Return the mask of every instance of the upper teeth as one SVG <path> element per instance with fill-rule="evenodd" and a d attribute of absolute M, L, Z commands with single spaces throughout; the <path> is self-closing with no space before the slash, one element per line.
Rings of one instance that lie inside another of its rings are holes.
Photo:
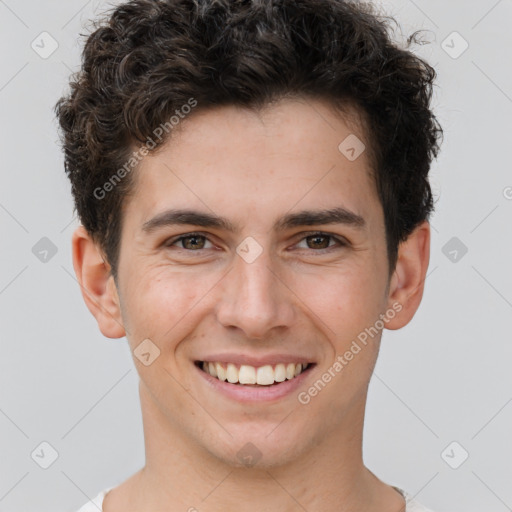
<path fill-rule="evenodd" d="M 226 380 L 231 383 L 269 385 L 274 384 L 274 382 L 282 382 L 287 379 L 289 380 L 299 375 L 308 365 L 307 363 L 301 364 L 302 363 L 276 364 L 275 368 L 270 365 L 255 367 L 247 365 L 241 365 L 239 369 L 235 364 L 231 363 L 207 362 L 203 362 L 202 367 L 204 371 L 217 378 L 222 381 Z"/>

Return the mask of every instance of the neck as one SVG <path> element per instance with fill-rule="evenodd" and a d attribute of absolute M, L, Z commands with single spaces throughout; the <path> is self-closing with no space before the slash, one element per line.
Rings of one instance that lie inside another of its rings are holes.
<path fill-rule="evenodd" d="M 172 512 L 176 510 L 218 512 L 243 508 L 244 512 L 259 512 L 263 510 L 279 510 L 283 512 L 295 512 L 300 509 L 330 512 L 403 510 L 404 500 L 397 492 L 379 480 L 364 465 L 362 459 L 362 432 L 366 397 L 341 418 L 336 429 L 319 439 L 309 439 L 307 445 L 300 446 L 291 454 L 284 454 L 279 461 L 248 467 L 227 458 L 223 460 L 183 432 L 178 425 L 163 415 L 145 387 L 141 383 L 140 392 L 145 436 L 146 466 L 127 482 L 126 496 L 130 495 L 125 510 Z M 286 421 L 294 421 L 292 413 Z M 386 508 L 386 502 L 393 507 Z"/>

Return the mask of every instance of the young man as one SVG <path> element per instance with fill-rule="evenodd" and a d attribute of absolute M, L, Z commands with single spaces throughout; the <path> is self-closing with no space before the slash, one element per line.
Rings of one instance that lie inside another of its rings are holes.
<path fill-rule="evenodd" d="M 435 73 L 427 63 L 391 42 L 386 23 L 367 4 L 336 0 L 138 0 L 119 5 L 86 41 L 82 70 L 73 80 L 71 93 L 57 102 L 56 110 L 63 133 L 65 163 L 82 225 L 73 233 L 73 264 L 84 298 L 102 333 L 109 338 L 127 338 L 139 376 L 147 464 L 121 485 L 103 491 L 80 512 L 268 511 L 380 512 L 427 511 L 405 491 L 382 481 L 362 463 L 362 436 L 367 390 L 378 354 L 383 329 L 400 329 L 412 319 L 421 301 L 429 257 L 430 235 L 428 219 L 434 205 L 427 176 L 442 131 L 429 107 Z"/>

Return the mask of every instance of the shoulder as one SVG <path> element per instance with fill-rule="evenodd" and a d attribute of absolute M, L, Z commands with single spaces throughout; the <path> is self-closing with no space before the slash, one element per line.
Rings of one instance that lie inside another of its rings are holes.
<path fill-rule="evenodd" d="M 424 506 L 414 499 L 410 494 L 403 490 L 397 487 L 393 486 L 398 492 L 404 496 L 406 503 L 406 512 L 433 512 L 432 510 Z"/>
<path fill-rule="evenodd" d="M 77 512 L 97 512 L 102 511 L 102 505 L 106 494 L 114 487 L 110 487 L 103 490 L 93 499 L 83 505 Z"/>

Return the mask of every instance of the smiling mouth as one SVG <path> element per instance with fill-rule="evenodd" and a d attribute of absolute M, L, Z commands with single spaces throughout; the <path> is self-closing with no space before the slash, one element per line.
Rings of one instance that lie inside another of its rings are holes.
<path fill-rule="evenodd" d="M 253 387 L 264 387 L 274 386 L 286 381 L 291 380 L 306 372 L 310 371 L 315 365 L 315 363 L 283 363 L 258 367 L 247 365 L 236 365 L 232 363 L 216 362 L 195 361 L 195 365 L 212 377 L 224 382 L 225 381 L 232 384 Z"/>

